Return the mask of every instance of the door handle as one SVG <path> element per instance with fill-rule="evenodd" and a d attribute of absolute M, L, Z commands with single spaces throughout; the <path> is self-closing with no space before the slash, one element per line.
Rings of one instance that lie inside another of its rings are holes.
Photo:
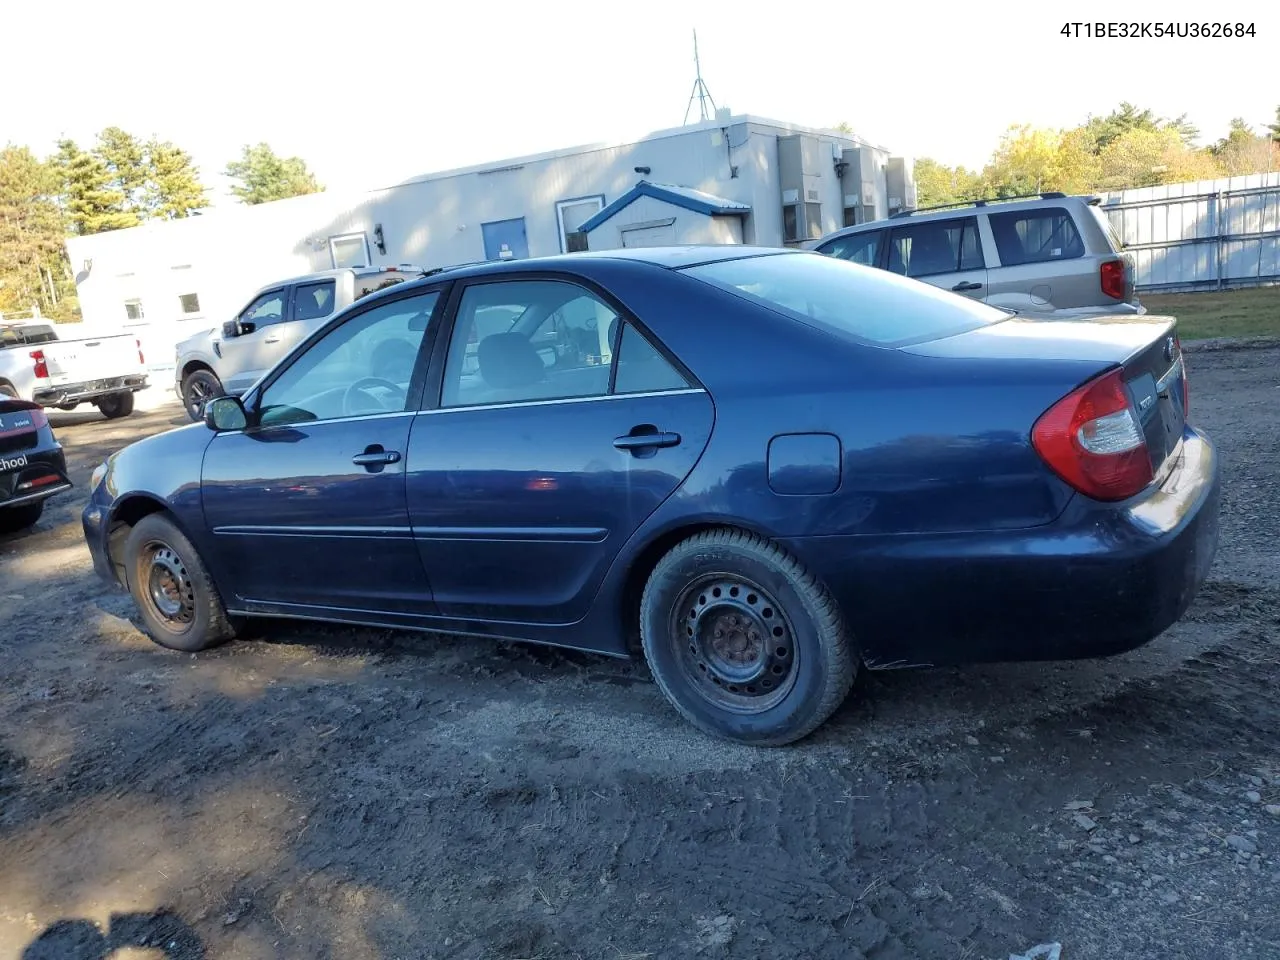
<path fill-rule="evenodd" d="M 958 292 L 978 290 L 982 288 L 983 284 L 976 282 L 962 282 L 953 286 L 950 290 Z"/>
<path fill-rule="evenodd" d="M 679 434 L 671 432 L 661 432 L 651 427 L 637 427 L 629 434 L 615 438 L 612 444 L 619 450 L 637 451 L 654 448 L 663 448 L 676 446 L 682 441 Z"/>
<path fill-rule="evenodd" d="M 399 452 L 379 449 L 371 449 L 352 457 L 352 464 L 363 466 L 371 466 L 384 465 L 398 462 L 401 456 Z"/>
<path fill-rule="evenodd" d="M 270 337 L 264 338 L 264 343 L 270 344 L 274 343 L 278 343 L 281 339 L 277 336 Z"/>

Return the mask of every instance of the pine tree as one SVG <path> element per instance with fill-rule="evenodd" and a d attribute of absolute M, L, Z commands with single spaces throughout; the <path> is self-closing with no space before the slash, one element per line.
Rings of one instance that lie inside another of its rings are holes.
<path fill-rule="evenodd" d="M 75 304 L 73 295 L 67 303 L 66 255 L 63 243 L 64 225 L 61 211 L 54 199 L 59 189 L 59 173 L 49 164 L 42 162 L 26 147 L 9 146 L 0 151 L 0 310 L 27 310 L 37 303 L 44 313 L 56 317 Z"/>
<path fill-rule="evenodd" d="M 139 214 L 126 208 L 126 198 L 123 192 L 114 186 L 112 173 L 98 156 L 81 150 L 73 140 L 66 139 L 59 141 L 54 162 L 60 174 L 64 212 L 71 228 L 76 234 L 85 235 L 134 226 L 140 222 Z"/>
<path fill-rule="evenodd" d="M 139 221 L 147 219 L 147 194 L 149 167 L 143 143 L 135 136 L 116 126 L 110 126 L 100 132 L 92 154 L 100 159 L 110 175 L 110 186 L 123 196 L 123 209 L 136 213 Z"/>
<path fill-rule="evenodd" d="M 168 141 L 160 142 L 152 140 L 147 146 L 148 168 L 147 174 L 146 207 L 151 217 L 162 219 L 176 219 L 189 216 L 193 210 L 209 207 L 209 200 L 189 154 Z"/>
<path fill-rule="evenodd" d="M 302 159 L 296 157 L 282 158 L 276 155 L 267 143 L 262 142 L 253 146 L 247 145 L 243 148 L 241 160 L 229 162 L 225 172 L 228 177 L 241 182 L 232 187 L 232 193 L 247 204 L 258 204 L 323 191 L 324 187 L 318 183 Z"/>

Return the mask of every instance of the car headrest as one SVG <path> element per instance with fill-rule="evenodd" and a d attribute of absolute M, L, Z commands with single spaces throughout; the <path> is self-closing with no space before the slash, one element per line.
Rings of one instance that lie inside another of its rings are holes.
<path fill-rule="evenodd" d="M 541 381 L 545 375 L 545 367 L 535 348 L 525 336 L 519 333 L 508 332 L 490 335 L 481 340 L 477 350 L 477 356 L 481 378 L 491 387 L 501 389 L 519 388 Z"/>
<path fill-rule="evenodd" d="M 370 360 L 370 375 L 397 382 L 407 380 L 411 376 L 416 357 L 416 349 L 411 342 L 403 338 L 392 338 L 379 343 L 372 353 Z"/>

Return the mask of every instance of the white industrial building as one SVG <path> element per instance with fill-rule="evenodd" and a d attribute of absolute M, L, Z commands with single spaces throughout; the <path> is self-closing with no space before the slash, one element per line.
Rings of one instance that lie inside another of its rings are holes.
<path fill-rule="evenodd" d="M 714 120 L 655 133 L 631 143 L 580 147 L 418 177 L 387 188 L 357 193 L 324 192 L 256 206 L 232 205 L 188 218 L 68 239 L 67 247 L 86 324 L 137 327 L 160 364 L 172 357 L 172 345 L 191 333 L 234 316 L 254 289 L 281 278 L 341 266 L 413 264 L 429 267 L 499 258 L 521 258 L 576 250 L 676 243 L 740 243 L 776 246 L 797 244 L 845 225 L 885 216 L 916 201 L 910 162 L 853 136 L 721 111 Z"/>

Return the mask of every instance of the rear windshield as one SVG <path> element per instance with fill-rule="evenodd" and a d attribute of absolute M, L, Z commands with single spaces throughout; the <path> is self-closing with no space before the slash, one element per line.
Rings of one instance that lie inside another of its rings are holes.
<path fill-rule="evenodd" d="M 746 257 L 689 267 L 684 272 L 808 324 L 863 342 L 892 347 L 959 334 L 1009 317 L 1009 313 L 916 280 L 820 254 L 807 252 Z"/>

